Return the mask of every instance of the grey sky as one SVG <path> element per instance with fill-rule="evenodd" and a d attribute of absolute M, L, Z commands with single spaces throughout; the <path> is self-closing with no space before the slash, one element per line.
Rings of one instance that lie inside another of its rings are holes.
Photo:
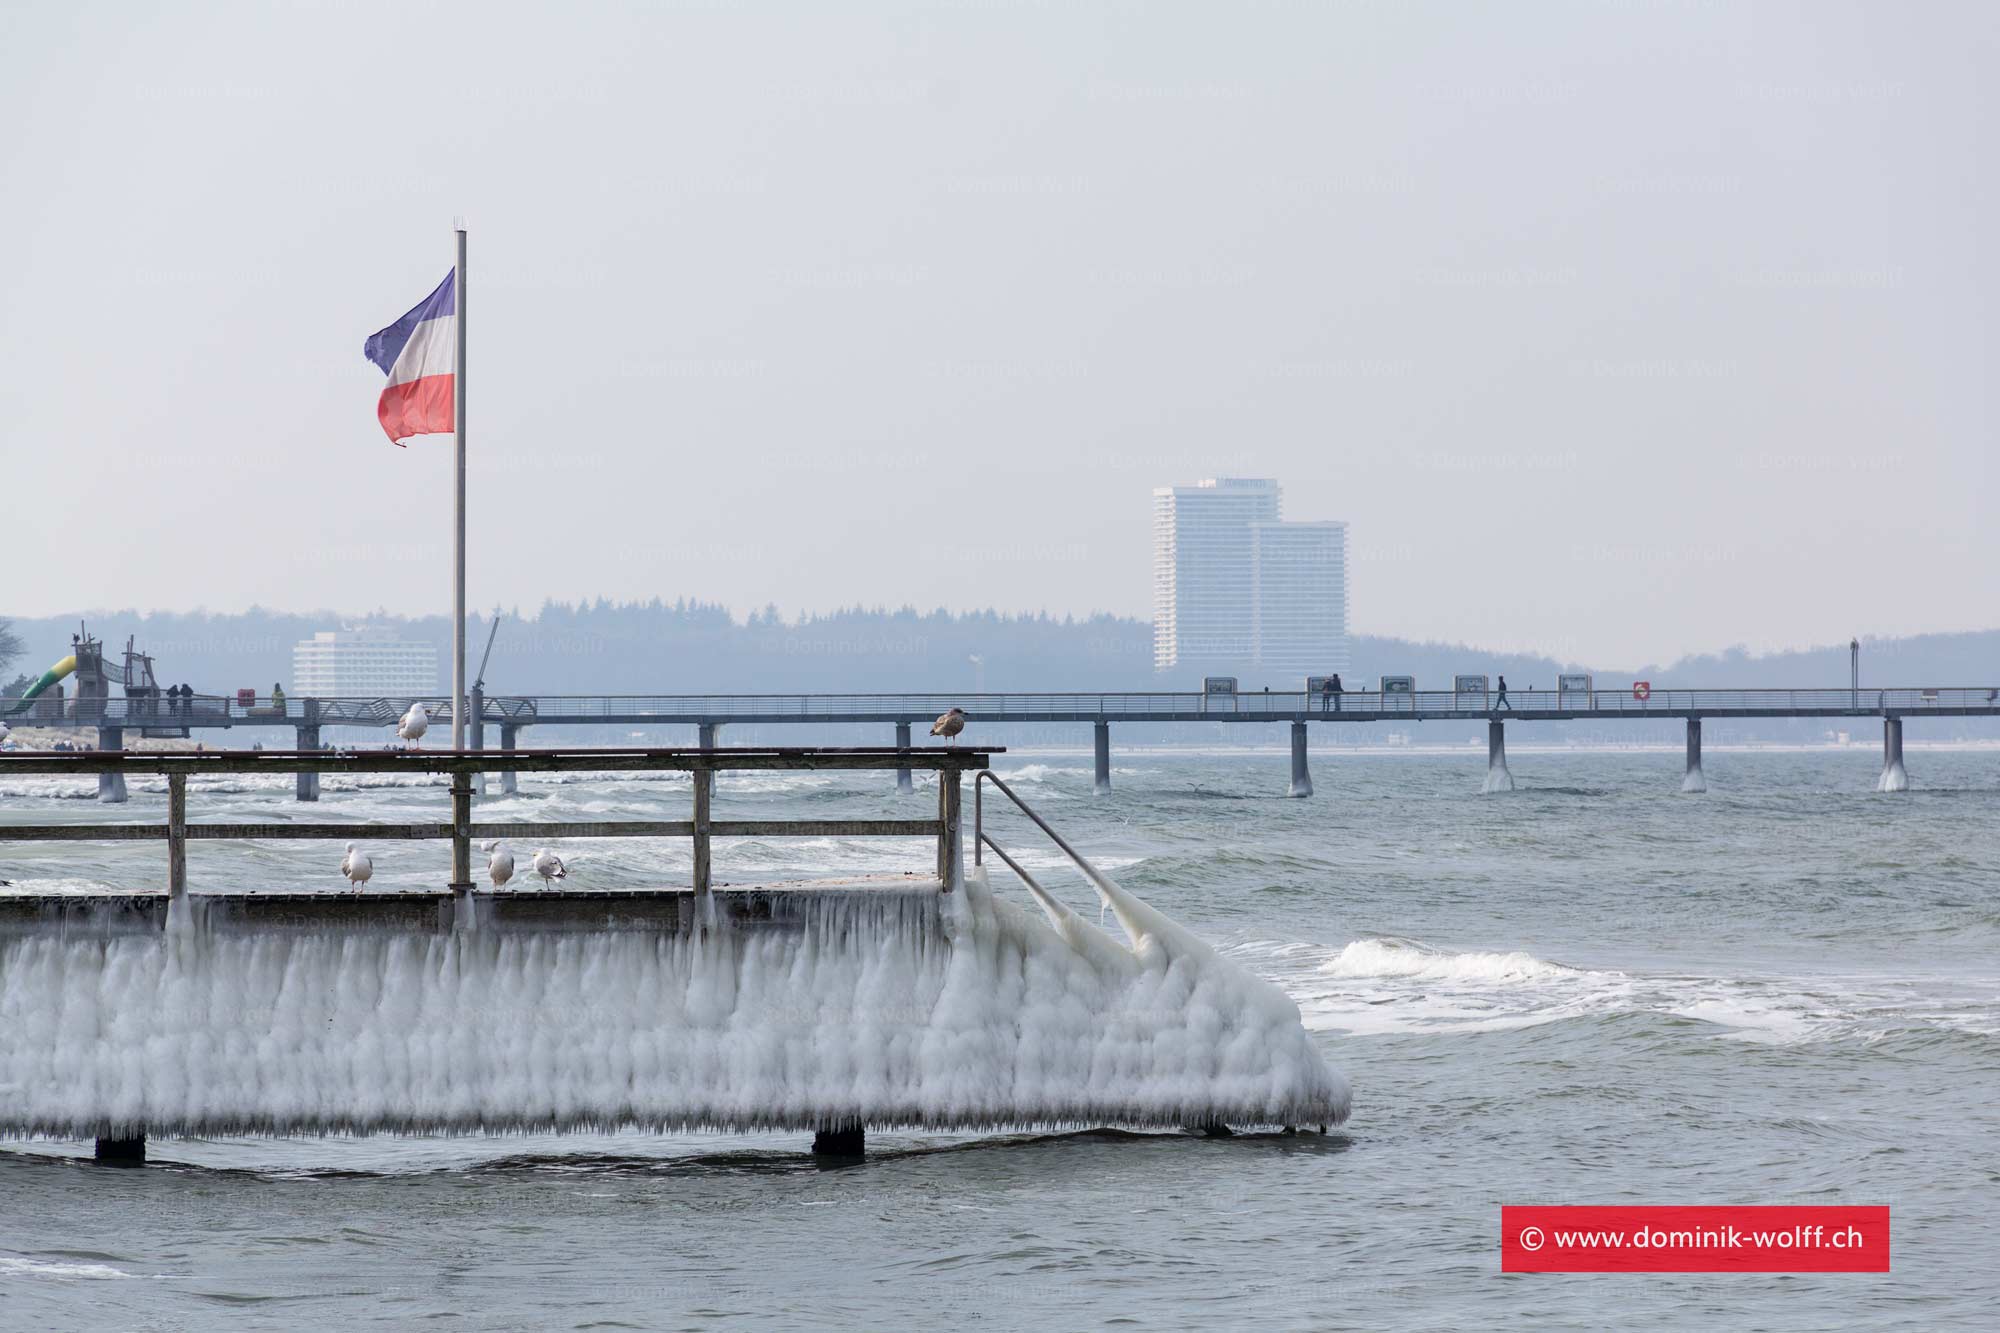
<path fill-rule="evenodd" d="M 1150 488 L 1217 474 L 1281 477 L 1288 517 L 1351 521 L 1355 628 L 1630 663 L 1738 642 L 1760 647 L 1995 623 L 2000 526 L 1992 523 L 1996 12 L 1987 4 L 1469 4 L 423 5 L 11 5 L 1 14 L 0 425 L 6 444 L 6 613 L 111 605 L 441 610 L 448 605 L 448 440 L 390 447 L 372 419 L 381 380 L 360 343 L 427 293 L 449 265 L 449 222 L 465 214 L 471 233 L 472 602 L 535 605 L 545 596 L 694 597 L 793 610 L 872 602 L 1150 614 Z"/>

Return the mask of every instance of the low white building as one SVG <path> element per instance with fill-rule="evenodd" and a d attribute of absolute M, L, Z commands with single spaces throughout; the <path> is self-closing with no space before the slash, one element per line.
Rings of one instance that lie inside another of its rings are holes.
<path fill-rule="evenodd" d="M 393 629 L 365 626 L 320 633 L 294 646 L 292 692 L 297 697 L 390 697 L 427 696 L 439 693 L 438 651 L 434 644 L 402 640 Z"/>

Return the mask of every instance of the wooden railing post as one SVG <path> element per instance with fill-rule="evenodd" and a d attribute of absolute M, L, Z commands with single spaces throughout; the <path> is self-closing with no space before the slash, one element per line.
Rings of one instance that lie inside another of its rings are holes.
<path fill-rule="evenodd" d="M 176 901 L 185 897 L 186 889 L 186 775 L 178 773 L 168 774 L 168 875 L 170 899 Z"/>
<path fill-rule="evenodd" d="M 698 767 L 692 771 L 693 787 L 693 889 L 697 895 L 710 893 L 711 884 L 711 837 L 714 770 L 706 767 Z"/>
<path fill-rule="evenodd" d="M 948 892 L 953 888 L 954 874 L 960 857 L 961 771 L 956 765 L 948 765 L 939 771 L 939 822 L 937 872 L 943 891 Z"/>
<path fill-rule="evenodd" d="M 451 788 L 452 816 L 452 878 L 450 887 L 455 894 L 469 894 L 473 888 L 471 873 L 472 773 L 463 767 L 453 770 Z"/>

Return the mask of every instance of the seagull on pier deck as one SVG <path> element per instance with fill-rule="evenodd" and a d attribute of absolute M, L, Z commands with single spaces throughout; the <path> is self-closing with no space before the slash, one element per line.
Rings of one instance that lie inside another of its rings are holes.
<path fill-rule="evenodd" d="M 546 849 L 538 849 L 533 857 L 532 866 L 535 872 L 543 878 L 546 887 L 551 880 L 566 878 L 566 868 L 560 858 Z"/>
<path fill-rule="evenodd" d="M 414 745 L 420 740 L 427 730 L 429 722 L 429 712 L 422 703 L 413 703 L 410 708 L 400 719 L 397 729 L 398 736 Z"/>
<path fill-rule="evenodd" d="M 945 714 L 937 718 L 930 732 L 931 736 L 943 736 L 949 742 L 963 731 L 967 721 L 965 713 L 961 708 L 955 706 Z"/>
<path fill-rule="evenodd" d="M 373 871 L 372 860 L 369 855 L 357 850 L 356 844 L 348 843 L 345 848 L 346 854 L 340 866 L 340 871 L 350 882 L 351 886 L 361 888 L 372 876 Z"/>
<path fill-rule="evenodd" d="M 489 874 L 493 885 L 497 888 L 508 882 L 514 874 L 515 862 L 513 855 L 501 848 L 501 844 L 498 840 L 485 843 L 482 849 L 489 853 Z"/>

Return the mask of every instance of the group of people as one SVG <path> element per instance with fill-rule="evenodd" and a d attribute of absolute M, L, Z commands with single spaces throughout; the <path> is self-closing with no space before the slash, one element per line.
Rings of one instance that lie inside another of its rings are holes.
<path fill-rule="evenodd" d="M 192 712 L 192 703 L 194 692 L 191 686 L 184 683 L 177 686 L 168 686 L 164 692 L 169 714 L 174 715 Z"/>

